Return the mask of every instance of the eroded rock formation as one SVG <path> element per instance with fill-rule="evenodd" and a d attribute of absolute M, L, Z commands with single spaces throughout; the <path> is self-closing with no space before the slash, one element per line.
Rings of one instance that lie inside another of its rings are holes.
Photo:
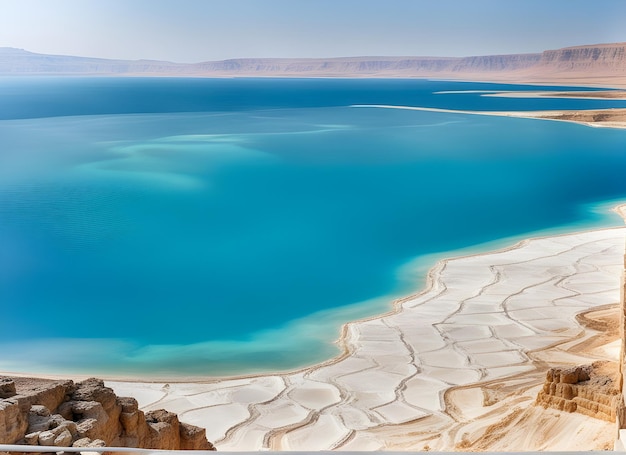
<path fill-rule="evenodd" d="M 591 365 L 579 366 L 566 369 L 552 368 L 548 370 L 543 388 L 538 394 L 536 403 L 545 407 L 549 407 L 568 412 L 577 412 L 592 417 L 611 422 L 615 422 L 621 407 L 622 399 L 616 367 L 614 373 L 607 369 L 607 362 L 596 362 Z"/>
<path fill-rule="evenodd" d="M 206 430 L 179 421 L 177 415 L 163 410 L 156 410 L 143 414 L 134 398 L 119 397 L 99 379 L 91 379 L 78 383 L 71 381 L 54 381 L 1 378 L 0 383 L 0 443 L 68 447 L 79 447 L 110 446 L 176 450 L 180 449 L 203 450 L 214 450 L 212 444 L 206 440 Z"/>

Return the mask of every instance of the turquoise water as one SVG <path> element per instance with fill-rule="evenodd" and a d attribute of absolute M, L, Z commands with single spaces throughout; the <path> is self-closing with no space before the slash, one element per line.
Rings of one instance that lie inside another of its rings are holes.
<path fill-rule="evenodd" d="M 620 224 L 608 211 L 593 209 L 626 198 L 626 131 L 592 128 L 560 122 L 352 106 L 380 104 L 458 109 L 507 110 L 626 107 L 625 101 L 503 98 L 482 97 L 479 93 L 436 93 L 442 91 L 493 90 L 538 90 L 532 86 L 414 80 L 279 80 L 0 78 L 0 369 L 16 371 L 77 372 L 143 375 L 216 375 L 293 368 L 334 356 L 341 322 L 387 311 L 392 299 L 419 289 L 432 259 L 490 242 L 489 247 L 529 235 Z"/>

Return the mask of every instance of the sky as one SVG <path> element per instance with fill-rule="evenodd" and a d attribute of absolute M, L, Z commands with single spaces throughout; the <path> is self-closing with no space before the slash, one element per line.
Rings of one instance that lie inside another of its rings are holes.
<path fill-rule="evenodd" d="M 429 56 L 461 56 L 535 52 L 576 45 L 626 41 L 626 0 L 142 0 L 0 0 L 0 47 L 13 47 L 41 53 L 123 59 L 153 59 L 187 63 L 247 57 Z"/>

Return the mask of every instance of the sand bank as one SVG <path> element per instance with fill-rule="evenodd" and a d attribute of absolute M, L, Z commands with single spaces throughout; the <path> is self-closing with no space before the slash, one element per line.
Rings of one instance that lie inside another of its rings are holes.
<path fill-rule="evenodd" d="M 581 124 L 592 127 L 602 127 L 609 128 L 626 129 L 626 108 L 603 109 L 593 110 L 571 110 L 527 111 L 477 111 L 455 110 L 435 108 L 429 108 L 409 106 L 387 105 L 354 105 L 351 107 L 360 108 L 373 108 L 396 109 L 449 113 L 492 116 L 539 119 L 571 122 Z"/>
<path fill-rule="evenodd" d="M 626 128 L 626 109 L 602 109 L 598 110 L 572 111 L 545 111 L 531 112 L 526 115 L 520 115 L 517 113 L 513 116 L 520 117 L 533 118 L 551 120 L 572 122 L 582 124 L 593 127 L 615 128 L 622 129 Z"/>
<path fill-rule="evenodd" d="M 493 93 L 486 93 L 482 96 L 495 97 L 518 98 L 559 98 L 572 99 L 619 100 L 626 100 L 626 91 L 622 90 L 594 90 L 592 91 L 515 91 L 505 92 L 497 91 Z"/>
<path fill-rule="evenodd" d="M 600 127 L 626 129 L 626 108 L 597 109 L 589 110 L 559 110 L 537 111 L 475 111 L 453 110 L 404 106 L 378 105 L 360 105 L 352 107 L 371 107 L 404 109 L 439 112 L 524 118 L 531 118 L 549 120 L 573 122 L 593 127 Z M 626 100 L 626 90 L 597 90 L 595 91 L 510 91 L 506 92 L 496 91 L 474 91 L 488 97 L 529 98 L 558 98 L 581 99 L 616 100 Z M 467 93 L 473 91 L 459 91 L 458 93 Z M 456 93 L 454 92 L 439 92 L 443 93 Z"/>
<path fill-rule="evenodd" d="M 442 261 L 431 270 L 426 291 L 396 302 L 392 313 L 346 324 L 342 339 L 346 355 L 326 363 L 290 373 L 209 380 L 203 383 L 163 383 L 107 382 L 120 395 L 135 396 L 145 410 L 164 408 L 179 414 L 181 420 L 207 428 L 207 437 L 221 450 L 317 450 L 326 449 L 367 450 L 476 449 L 480 450 L 601 449 L 611 445 L 615 437 L 613 424 L 590 418 L 531 406 L 548 366 L 571 365 L 599 359 L 617 360 L 620 344 L 609 339 L 598 340 L 597 328 L 580 326 L 576 314 L 599 308 L 600 320 L 619 299 L 619 282 L 623 261 L 626 227 L 527 240 L 505 250 Z"/>

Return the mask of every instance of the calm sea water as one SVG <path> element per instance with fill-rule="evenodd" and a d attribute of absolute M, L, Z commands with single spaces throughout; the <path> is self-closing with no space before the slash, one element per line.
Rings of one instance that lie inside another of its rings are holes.
<path fill-rule="evenodd" d="M 536 90 L 542 87 L 416 80 L 278 80 L 7 78 L 0 81 L 0 370 L 144 375 L 156 374 L 213 375 L 292 368 L 331 357 L 338 352 L 334 343 L 342 322 L 387 311 L 393 298 L 418 290 L 433 259 L 489 242 L 491 248 L 528 235 L 621 224 L 603 208 L 626 197 L 626 132 L 547 121 L 352 106 L 378 104 L 477 110 L 579 109 L 626 106 L 625 101 L 501 98 L 445 91 Z"/>

